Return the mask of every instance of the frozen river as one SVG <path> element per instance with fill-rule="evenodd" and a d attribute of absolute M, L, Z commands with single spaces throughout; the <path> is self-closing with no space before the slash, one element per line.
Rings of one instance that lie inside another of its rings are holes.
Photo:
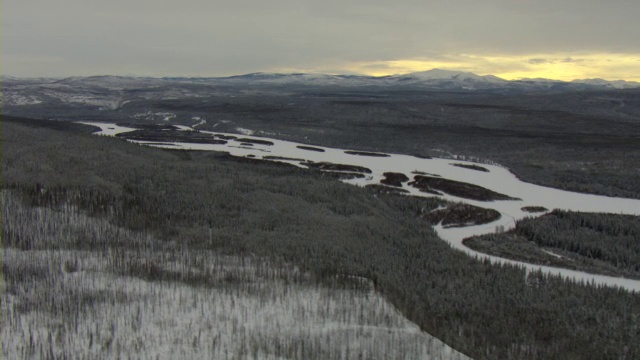
<path fill-rule="evenodd" d="M 211 135 L 212 139 L 225 139 L 226 143 L 214 144 L 179 142 L 128 140 L 155 147 L 189 150 L 223 151 L 235 156 L 284 162 L 306 168 L 305 162 L 341 164 L 361 167 L 371 170 L 363 173 L 365 177 L 343 181 L 356 185 L 380 184 L 385 172 L 402 173 L 412 180 L 416 173 L 425 173 L 431 176 L 476 185 L 516 199 L 512 200 L 480 201 L 444 193 L 438 196 L 444 199 L 497 210 L 502 217 L 491 224 L 458 228 L 435 227 L 438 234 L 452 246 L 465 252 L 471 256 L 488 257 L 494 262 L 518 264 L 530 270 L 539 270 L 583 281 L 622 287 L 631 290 L 640 291 L 640 281 L 592 274 L 583 272 L 524 263 L 479 253 L 464 246 L 462 240 L 467 237 L 495 232 L 498 226 L 503 226 L 505 230 L 513 229 L 516 220 L 529 216 L 541 215 L 545 212 L 534 214 L 524 211 L 522 207 L 541 206 L 550 210 L 557 209 L 585 212 L 601 212 L 621 214 L 640 215 L 640 200 L 609 197 L 577 193 L 535 185 L 521 181 L 506 168 L 457 160 L 435 158 L 429 159 L 399 154 L 354 153 L 344 149 L 315 146 L 263 137 L 216 132 L 198 131 L 202 135 Z M 136 130 L 131 127 L 122 127 L 114 124 L 83 122 L 101 128 L 96 134 L 111 136 Z M 401 188 L 416 196 L 434 196 L 403 182 Z M 178 130 L 193 131 L 191 127 L 175 125 Z M 483 167 L 485 171 L 469 168 L 475 165 Z M 288 159 L 269 159 L 264 157 L 279 157 Z"/>

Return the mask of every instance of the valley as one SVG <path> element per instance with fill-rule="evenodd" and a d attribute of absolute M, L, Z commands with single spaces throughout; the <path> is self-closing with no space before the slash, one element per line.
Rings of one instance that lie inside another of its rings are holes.
<path fill-rule="evenodd" d="M 294 358 L 348 358 L 397 352 L 407 358 L 537 359 L 542 358 L 592 359 L 636 357 L 640 349 L 635 327 L 640 309 L 635 265 L 635 220 L 639 212 L 640 106 L 634 84 L 612 84 L 505 82 L 459 74 L 455 80 L 426 77 L 378 79 L 253 75 L 223 79 L 93 77 L 60 79 L 10 79 L 3 84 L 3 268 L 7 291 L 2 301 L 3 322 L 3 339 L 3 355 L 68 356 L 71 348 L 90 356 L 123 356 L 137 352 L 152 356 L 161 348 L 179 357 Z M 179 314 L 198 321 L 180 322 L 164 313 Z M 582 243 L 572 235 L 575 230 L 589 240 Z M 351 345 L 334 340 L 339 332 Z M 249 325 L 246 316 L 264 319 Z M 140 337 L 132 338 L 130 329 L 139 329 Z M 163 335 L 167 328 L 176 336 Z"/>
<path fill-rule="evenodd" d="M 640 360 L 640 21 L 640 1 L 341 1 L 45 1 L 7 1 L 2 8 L 2 50 L 0 78 L 0 359 L 344 360 Z"/>
<path fill-rule="evenodd" d="M 312 151 L 306 150 L 307 145 L 262 137 L 238 138 L 232 134 L 195 130 L 186 126 L 175 126 L 172 130 L 161 126 L 154 133 L 141 137 L 135 128 L 121 127 L 116 124 L 81 122 L 101 129 L 93 134 L 120 137 L 132 142 L 149 146 L 181 150 L 218 151 L 229 153 L 234 156 L 280 162 L 304 168 L 318 168 L 324 171 L 341 172 L 359 172 L 365 176 L 348 177 L 342 181 L 358 186 L 381 185 L 389 173 L 405 175 L 406 180 L 395 186 L 410 196 L 434 196 L 453 203 L 461 203 L 497 211 L 501 216 L 488 224 L 454 227 L 434 224 L 438 235 L 449 242 L 451 246 L 479 258 L 485 257 L 497 263 L 507 263 L 522 266 L 530 271 L 542 271 L 552 274 L 559 274 L 578 281 L 603 285 L 617 286 L 634 291 L 640 291 L 640 281 L 585 273 L 546 266 L 539 266 L 488 255 L 472 250 L 464 245 L 463 240 L 469 237 L 502 231 L 513 229 L 517 221 L 527 217 L 544 215 L 547 211 L 532 213 L 527 209 L 543 207 L 550 210 L 557 209 L 583 212 L 628 214 L 640 216 L 640 200 L 606 197 L 576 193 L 524 183 L 506 169 L 495 165 L 480 165 L 469 162 L 455 162 L 445 159 L 430 158 L 426 159 L 399 154 L 370 153 L 352 150 L 317 147 Z M 426 190 L 418 184 L 424 179 L 438 180 L 442 185 L 434 190 Z M 410 183 L 408 175 L 426 172 L 431 176 L 413 175 L 415 181 Z M 510 196 L 499 194 L 495 191 L 506 191 Z M 220 141 L 215 138 L 224 138 L 230 141 Z M 195 136 L 201 140 L 191 141 Z M 478 173 L 477 168 L 484 169 Z"/>

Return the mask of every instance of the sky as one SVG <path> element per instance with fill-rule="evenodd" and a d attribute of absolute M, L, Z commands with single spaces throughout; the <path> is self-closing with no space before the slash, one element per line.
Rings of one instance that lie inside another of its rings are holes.
<path fill-rule="evenodd" d="M 473 72 L 480 75 L 492 74 L 507 79 L 542 77 L 563 80 L 590 78 L 619 79 L 640 81 L 640 1 L 635 0 L 257 0 L 4 0 L 1 4 L 0 74 L 20 77 L 112 75 L 147 76 L 224 76 L 258 72 L 308 72 L 312 73 L 386 75 L 407 73 L 438 68 Z"/>

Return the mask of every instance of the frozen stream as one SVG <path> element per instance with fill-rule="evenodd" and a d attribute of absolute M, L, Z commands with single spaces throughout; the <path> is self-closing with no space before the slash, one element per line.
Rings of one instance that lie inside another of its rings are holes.
<path fill-rule="evenodd" d="M 415 171 L 452 180 L 473 184 L 520 200 L 478 201 L 445 194 L 439 197 L 448 200 L 496 210 L 502 214 L 501 218 L 489 224 L 459 228 L 435 227 L 439 236 L 448 242 L 453 247 L 463 251 L 471 256 L 488 257 L 494 262 L 520 265 L 531 271 L 541 270 L 553 274 L 558 274 L 578 280 L 621 287 L 640 292 L 640 281 L 593 274 L 565 269 L 529 264 L 484 254 L 470 249 L 462 244 L 462 240 L 467 237 L 495 232 L 498 225 L 504 226 L 504 230 L 512 229 L 515 225 L 515 221 L 524 217 L 540 215 L 545 213 L 532 214 L 521 209 L 527 206 L 541 206 L 550 210 L 557 209 L 585 212 L 601 212 L 623 214 L 640 215 L 640 200 L 608 197 L 564 191 L 523 182 L 505 168 L 490 165 L 480 164 L 487 172 L 451 165 L 456 164 L 475 165 L 471 162 L 438 158 L 426 159 L 400 154 L 384 154 L 388 156 L 376 156 L 349 154 L 343 149 L 315 146 L 263 137 L 215 132 L 200 131 L 200 134 L 231 136 L 239 139 L 231 139 L 225 144 L 208 144 L 175 142 L 131 141 L 151 146 L 187 150 L 202 150 L 223 151 L 235 156 L 262 159 L 266 156 L 290 158 L 292 160 L 267 160 L 284 162 L 306 168 L 301 159 L 318 163 L 326 162 L 359 166 L 369 168 L 372 172 L 361 179 L 345 180 L 345 182 L 356 185 L 380 184 L 384 172 L 402 173 L 412 179 Z M 101 128 L 94 134 L 112 136 L 137 129 L 112 124 L 83 122 Z M 435 196 L 420 191 L 404 182 L 401 188 L 416 196 Z M 271 145 L 245 141 L 248 139 L 268 141 Z M 182 131 L 193 131 L 191 127 L 175 125 Z"/>

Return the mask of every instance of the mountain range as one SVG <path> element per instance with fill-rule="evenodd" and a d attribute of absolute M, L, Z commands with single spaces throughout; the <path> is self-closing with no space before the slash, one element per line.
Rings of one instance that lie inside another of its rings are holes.
<path fill-rule="evenodd" d="M 114 76 L 104 76 L 24 79 L 6 76 L 2 76 L 2 85 L 11 85 L 17 83 L 41 84 L 50 87 L 58 85 L 91 85 L 112 90 L 157 86 L 171 82 L 190 83 L 225 84 L 253 84 L 331 86 L 414 86 L 437 89 L 470 90 L 504 89 L 523 90 L 549 89 L 562 90 L 619 89 L 640 88 L 640 82 L 617 80 L 612 81 L 601 79 L 579 79 L 568 82 L 541 78 L 514 80 L 507 80 L 491 75 L 480 76 L 470 72 L 437 69 L 427 71 L 377 77 L 360 75 L 338 75 L 303 73 L 254 73 L 225 77 L 170 77 L 158 78 Z"/>
<path fill-rule="evenodd" d="M 602 79 L 577 79 L 570 82 L 540 78 L 534 79 L 508 80 L 492 75 L 479 76 L 473 73 L 440 69 L 433 69 L 427 71 L 398 75 L 380 76 L 380 77 L 356 75 L 338 75 L 299 73 L 284 74 L 274 73 L 254 73 L 229 77 L 213 78 L 202 78 L 201 80 L 215 80 L 223 82 L 247 82 L 269 84 L 296 84 L 319 85 L 360 86 L 385 85 L 411 85 L 432 88 L 459 89 L 472 90 L 503 88 L 520 88 L 524 89 L 537 88 L 574 88 L 578 89 L 591 88 L 599 88 L 622 89 L 640 87 L 640 82 L 620 80 L 611 81 Z M 194 78 L 173 78 L 177 79 L 186 80 Z"/>

